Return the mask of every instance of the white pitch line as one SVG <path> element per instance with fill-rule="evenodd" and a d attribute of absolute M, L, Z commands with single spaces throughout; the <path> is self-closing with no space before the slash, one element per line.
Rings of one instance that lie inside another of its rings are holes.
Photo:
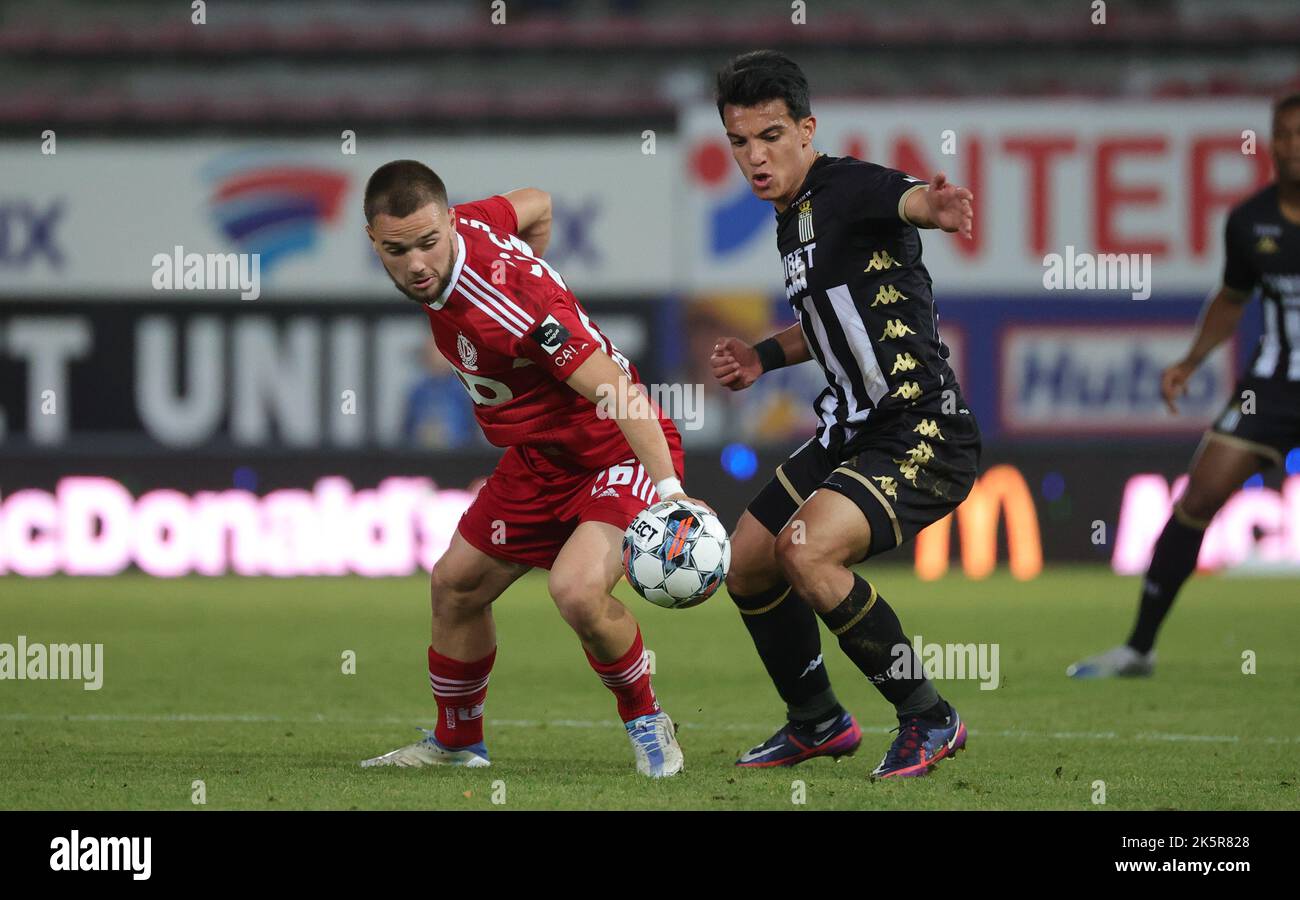
<path fill-rule="evenodd" d="M 28 721 L 65 722 L 246 723 L 372 725 L 414 725 L 410 719 L 401 717 L 358 718 L 327 717 L 321 714 L 305 718 L 294 718 L 268 714 L 52 714 L 0 713 L 0 721 L 21 722 Z M 1288 737 L 1263 736 L 1246 738 L 1236 735 L 1205 735 L 1149 732 L 1133 735 L 1132 740 L 1183 743 L 1225 743 L 1256 742 L 1276 744 L 1300 744 L 1300 736 Z M 1059 740 L 1122 740 L 1124 736 L 1114 731 L 1092 732 L 1041 732 L 1019 729 L 987 730 L 971 728 L 970 735 L 977 737 Z M 614 720 L 553 719 L 549 720 L 489 719 L 486 724 L 493 727 L 602 729 L 616 727 L 619 723 Z M 772 724 L 682 722 L 679 727 L 692 730 L 763 733 Z M 896 729 L 881 726 L 861 726 L 863 733 L 886 734 Z"/>
<path fill-rule="evenodd" d="M 1198 735 L 1166 734 L 1152 732 L 1137 735 L 1138 740 L 1147 740 L 1201 742 L 1218 742 L 1235 743 L 1241 739 L 1237 736 L 1220 736 Z"/>

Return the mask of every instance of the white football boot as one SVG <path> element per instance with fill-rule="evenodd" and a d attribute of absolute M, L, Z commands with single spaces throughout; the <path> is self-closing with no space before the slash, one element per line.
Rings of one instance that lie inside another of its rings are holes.
<path fill-rule="evenodd" d="M 676 774 L 682 770 L 684 763 L 683 753 L 675 737 L 675 726 L 667 714 L 661 711 L 655 714 L 643 716 L 627 722 L 625 726 L 634 750 L 637 771 L 652 778 L 668 777 Z"/>
<path fill-rule="evenodd" d="M 452 749 L 443 747 L 435 738 L 433 730 L 417 728 L 427 736 L 420 741 L 377 757 L 365 760 L 359 764 L 363 767 L 385 766 L 418 767 L 441 765 L 471 767 L 488 767 L 490 764 L 484 741 L 462 748 Z"/>
<path fill-rule="evenodd" d="M 1155 650 L 1143 654 L 1124 644 L 1102 653 L 1072 664 L 1067 669 L 1067 677 L 1079 679 L 1090 679 L 1116 677 L 1149 677 L 1154 673 Z"/>

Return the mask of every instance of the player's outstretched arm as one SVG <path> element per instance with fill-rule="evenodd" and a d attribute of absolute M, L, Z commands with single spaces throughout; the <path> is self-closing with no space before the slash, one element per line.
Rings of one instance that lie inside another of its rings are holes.
<path fill-rule="evenodd" d="M 904 218 L 918 228 L 939 228 L 947 232 L 959 232 L 965 237 L 972 238 L 973 222 L 973 194 L 967 189 L 948 182 L 944 173 L 939 171 L 932 180 L 927 189 L 910 191 L 904 202 Z"/>
<path fill-rule="evenodd" d="M 796 324 L 752 347 L 735 337 L 721 338 L 715 346 L 710 362 L 713 374 L 722 386 L 734 391 L 749 387 L 766 371 L 811 360 L 811 354 L 800 326 Z"/>
<path fill-rule="evenodd" d="M 1171 413 L 1177 413 L 1176 401 L 1185 392 L 1188 381 L 1202 362 L 1215 348 L 1235 334 L 1250 294 L 1223 285 L 1204 307 L 1193 343 L 1186 356 L 1163 371 L 1161 381 L 1162 395 Z"/>
<path fill-rule="evenodd" d="M 518 224 L 517 234 L 528 244 L 536 256 L 543 256 L 549 242 L 552 220 L 552 209 L 551 196 L 545 191 L 535 188 L 521 188 L 501 195 L 510 202 L 516 213 Z"/>
<path fill-rule="evenodd" d="M 597 350 L 577 367 L 565 382 L 578 393 L 596 405 L 599 415 L 616 420 L 634 454 L 655 484 L 660 499 L 688 499 L 709 509 L 708 504 L 686 495 L 675 473 L 669 448 L 660 423 L 644 391 L 632 382 L 628 374 L 603 351 Z"/>

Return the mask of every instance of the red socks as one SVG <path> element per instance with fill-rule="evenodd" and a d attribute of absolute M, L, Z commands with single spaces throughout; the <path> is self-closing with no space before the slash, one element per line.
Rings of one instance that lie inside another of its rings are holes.
<path fill-rule="evenodd" d="M 642 716 L 657 713 L 660 709 L 651 684 L 649 658 L 643 647 L 642 637 L 638 627 L 634 641 L 628 651 L 619 659 L 610 663 L 602 663 L 587 653 L 588 662 L 604 683 L 616 696 L 620 718 L 625 722 Z"/>
<path fill-rule="evenodd" d="M 430 646 L 428 650 L 428 659 L 430 683 L 439 709 L 439 717 L 435 729 L 435 737 L 439 743 L 448 748 L 461 748 L 483 741 L 483 708 L 491 669 L 494 661 L 496 649 L 478 661 L 464 662 L 440 655 Z"/>
<path fill-rule="evenodd" d="M 483 741 L 483 711 L 489 678 L 495 657 L 496 649 L 481 659 L 467 663 L 441 655 L 430 646 L 428 650 L 429 679 L 439 711 L 434 737 L 446 748 L 461 748 Z M 620 718 L 625 722 L 646 715 L 657 713 L 660 709 L 651 684 L 649 660 L 638 628 L 633 644 L 621 658 L 611 663 L 601 663 L 588 653 L 588 661 L 603 682 L 616 696 Z"/>

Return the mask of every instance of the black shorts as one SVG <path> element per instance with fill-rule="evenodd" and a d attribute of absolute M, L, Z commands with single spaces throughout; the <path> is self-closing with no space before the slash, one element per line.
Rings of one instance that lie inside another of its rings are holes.
<path fill-rule="evenodd" d="M 977 423 L 969 410 L 944 415 L 936 404 L 931 408 L 912 407 L 877 418 L 875 412 L 865 430 L 841 448 L 826 448 L 815 437 L 792 454 L 750 504 L 747 510 L 775 536 L 782 530 L 803 502 L 817 489 L 830 489 L 851 499 L 865 515 L 872 533 L 868 557 L 898 546 L 955 509 L 967 497 L 977 477 L 981 441 Z"/>
<path fill-rule="evenodd" d="M 1300 384 L 1268 379 L 1244 378 L 1236 385 L 1233 396 L 1208 432 L 1210 436 L 1254 452 L 1274 465 L 1281 466 L 1290 450 L 1300 445 Z"/>

